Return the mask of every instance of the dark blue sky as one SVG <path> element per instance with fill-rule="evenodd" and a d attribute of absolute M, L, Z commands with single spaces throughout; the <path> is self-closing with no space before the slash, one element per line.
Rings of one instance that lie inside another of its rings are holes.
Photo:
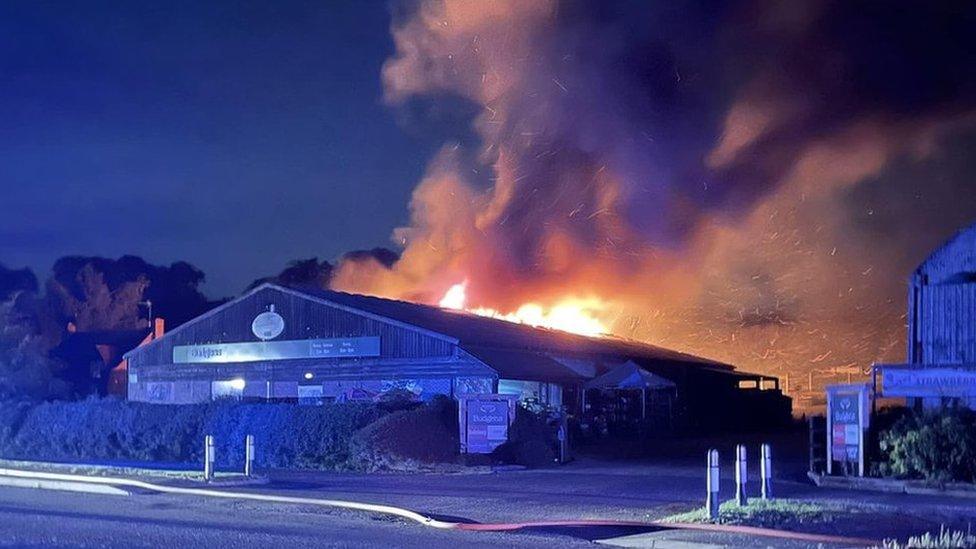
<path fill-rule="evenodd" d="M 380 67 L 393 48 L 389 34 L 390 12 L 386 2 L 161 2 L 70 3 L 33 1 L 0 3 L 0 262 L 12 267 L 29 266 L 45 278 L 53 260 L 65 254 L 116 256 L 131 252 L 157 264 L 186 259 L 208 273 L 207 292 L 213 296 L 236 293 L 254 278 L 279 271 L 289 259 L 316 256 L 332 259 L 346 250 L 388 244 L 391 229 L 405 222 L 410 194 L 439 140 L 405 132 L 396 122 L 396 112 L 381 103 Z"/>

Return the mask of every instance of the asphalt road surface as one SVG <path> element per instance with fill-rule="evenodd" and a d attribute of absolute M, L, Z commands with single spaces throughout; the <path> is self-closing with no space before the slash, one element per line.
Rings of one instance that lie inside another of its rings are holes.
<path fill-rule="evenodd" d="M 426 549 L 437 547 L 559 547 L 594 546 L 588 540 L 557 534 L 519 534 L 443 531 L 404 522 L 359 513 L 255 502 L 238 502 L 181 496 L 153 495 L 114 496 L 0 487 L 0 547 L 151 547 L 155 548 L 208 547 L 422 547 Z"/>

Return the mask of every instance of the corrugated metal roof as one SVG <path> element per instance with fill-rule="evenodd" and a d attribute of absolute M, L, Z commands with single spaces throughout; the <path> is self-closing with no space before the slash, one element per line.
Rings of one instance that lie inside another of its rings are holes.
<path fill-rule="evenodd" d="M 487 348 L 466 345 L 464 350 L 495 371 L 500 378 L 558 383 L 562 382 L 573 383 L 589 379 L 544 353 L 527 350 L 522 350 Z"/>
<path fill-rule="evenodd" d="M 393 319 L 457 339 L 462 347 L 466 349 L 470 347 L 532 350 L 538 352 L 575 354 L 580 353 L 613 356 L 626 356 L 631 358 L 697 364 L 728 371 L 735 370 L 731 365 L 635 341 L 610 336 L 604 337 L 589 337 L 556 330 L 534 327 L 438 307 L 370 296 L 325 290 L 312 290 L 305 288 L 290 288 L 291 290 L 377 315 Z"/>

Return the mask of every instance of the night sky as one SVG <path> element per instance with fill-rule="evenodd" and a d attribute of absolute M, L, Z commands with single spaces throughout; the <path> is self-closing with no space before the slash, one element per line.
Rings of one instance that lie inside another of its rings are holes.
<path fill-rule="evenodd" d="M 184 259 L 206 271 L 208 295 L 234 295 L 255 278 L 279 271 L 289 260 L 314 256 L 332 259 L 347 250 L 388 244 L 392 228 L 405 222 L 410 193 L 440 140 L 431 133 L 410 132 L 397 123 L 397 113 L 382 104 L 381 64 L 392 52 L 389 6 L 384 2 L 168 2 L 154 6 L 141 2 L 43 2 L 33 1 L 0 3 L 0 261 L 10 267 L 32 267 L 43 279 L 55 259 L 68 253 L 116 257 L 130 252 L 158 264 Z"/>

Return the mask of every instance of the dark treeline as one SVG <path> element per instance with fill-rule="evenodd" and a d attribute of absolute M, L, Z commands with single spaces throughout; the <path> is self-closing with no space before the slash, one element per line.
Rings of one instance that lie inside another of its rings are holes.
<path fill-rule="evenodd" d="M 42 285 L 39 275 L 27 268 L 13 269 L 0 263 L 0 397 L 64 398 L 86 394 L 86 389 L 79 387 L 76 380 L 84 376 L 62 358 L 58 350 L 67 337 L 76 332 L 148 331 L 152 318 L 163 318 L 169 330 L 227 301 L 230 297 L 210 299 L 200 290 L 206 279 L 204 271 L 189 263 L 180 260 L 167 266 L 151 264 L 139 257 L 127 255 L 116 259 L 93 256 L 69 256 L 58 259 Z M 314 258 L 290 261 L 278 274 L 258 278 L 242 290 L 247 291 L 267 281 L 292 287 L 328 288 L 335 267 L 331 262 Z M 373 258 L 387 266 L 399 258 L 395 252 L 382 248 L 348 252 L 339 260 Z"/>

